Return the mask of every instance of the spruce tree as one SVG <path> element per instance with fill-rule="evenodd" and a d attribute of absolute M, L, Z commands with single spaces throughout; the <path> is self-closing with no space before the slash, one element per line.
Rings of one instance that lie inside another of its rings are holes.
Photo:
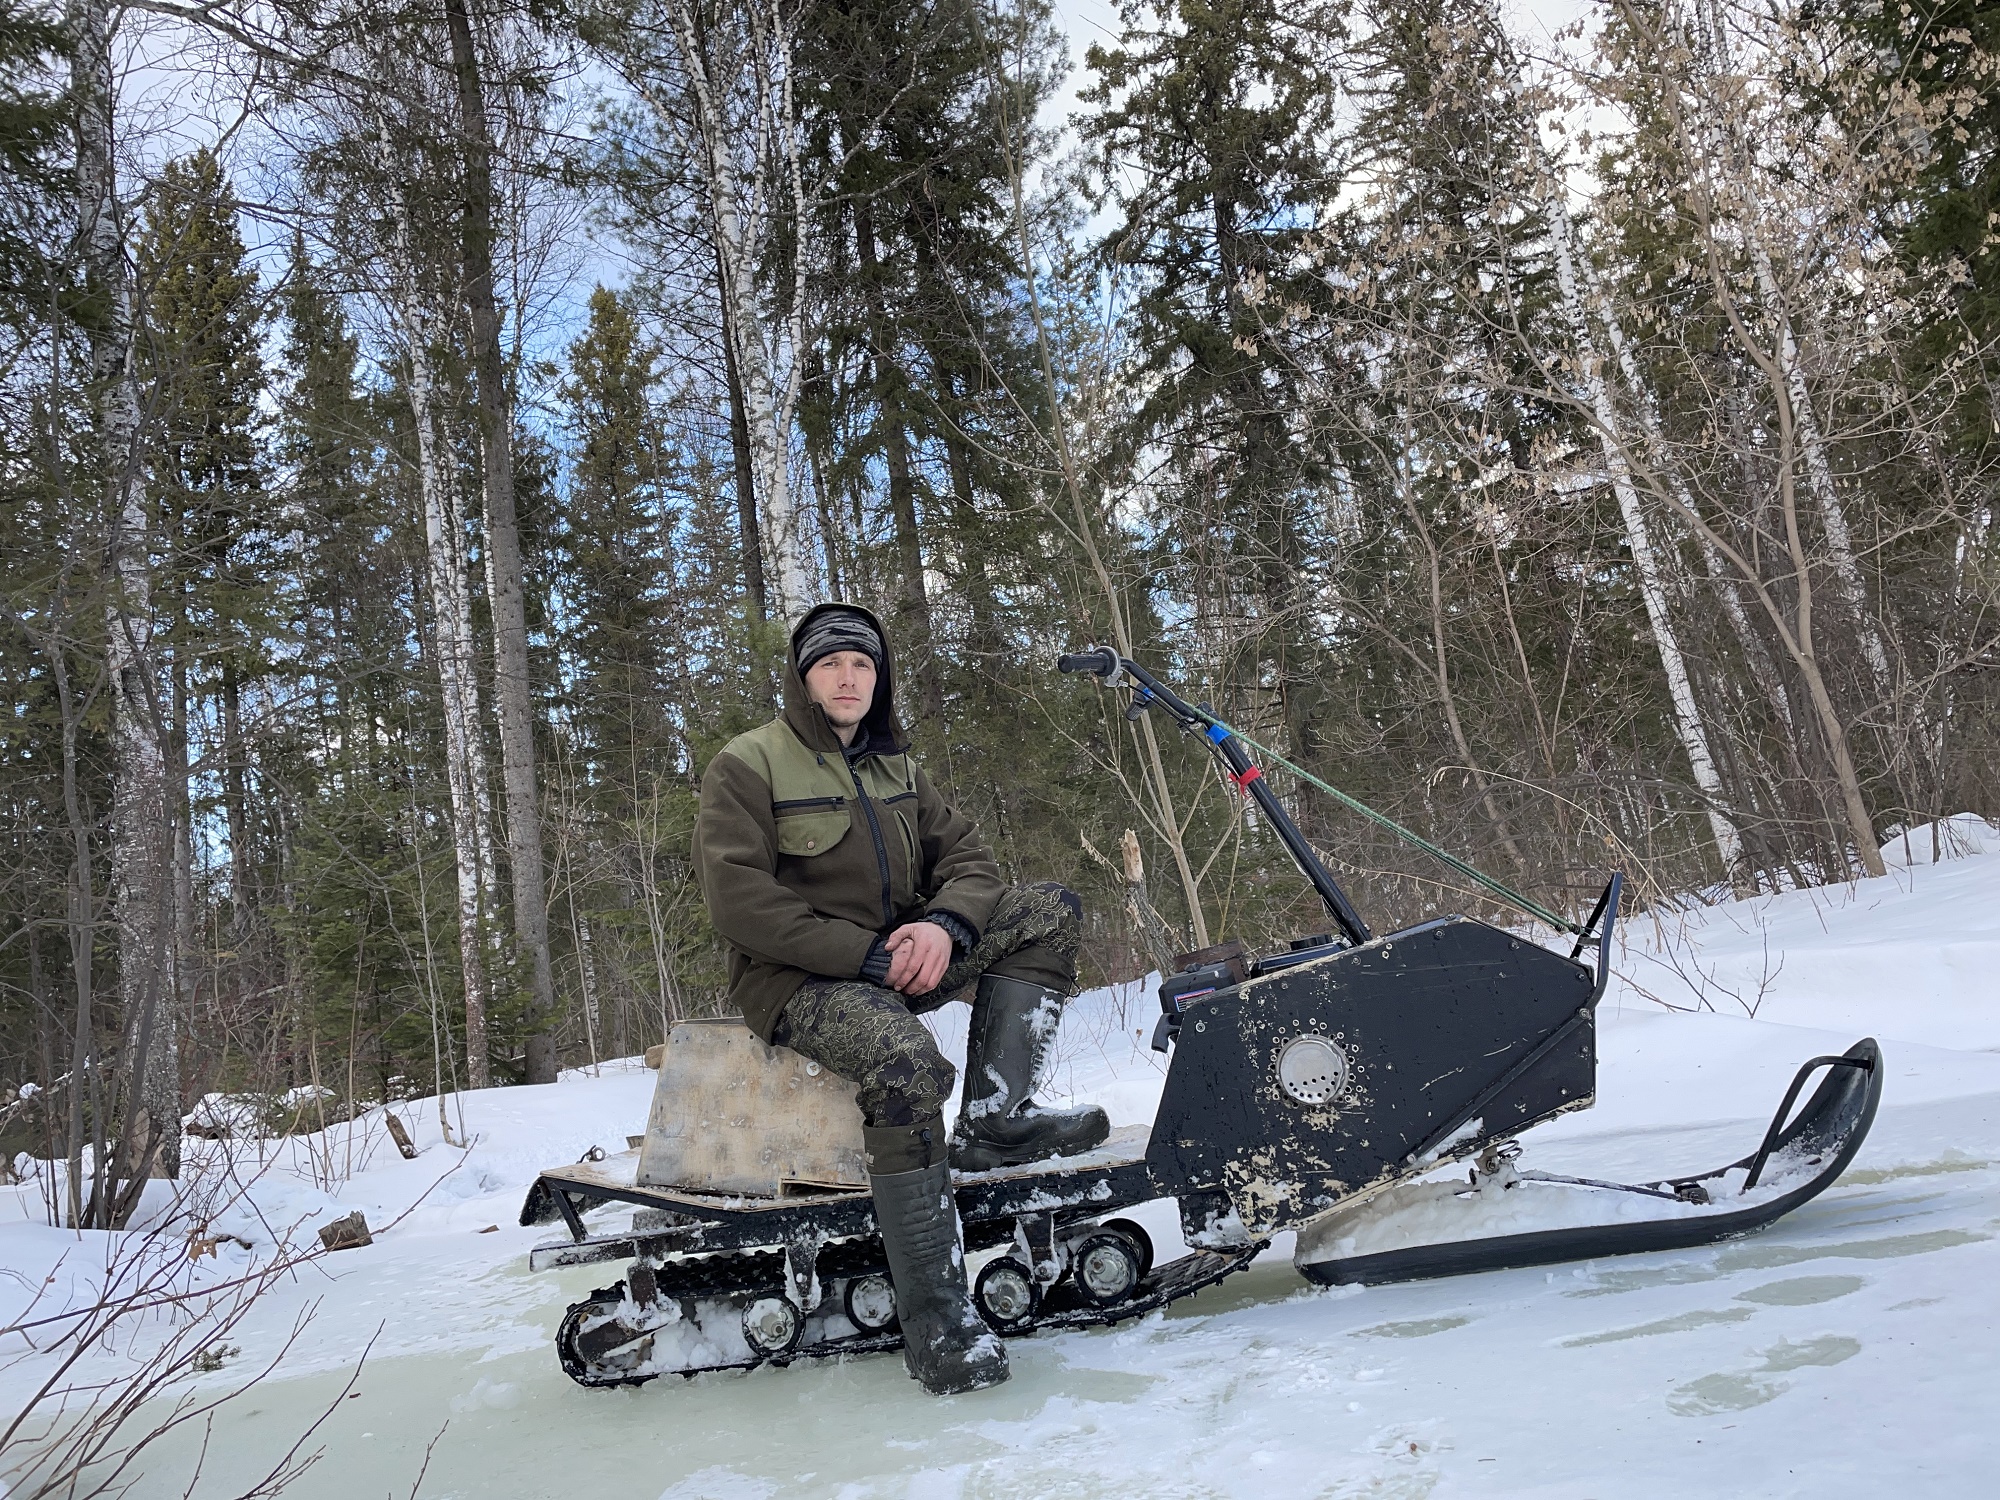
<path fill-rule="evenodd" d="M 275 539 L 264 452 L 266 375 L 260 346 L 265 304 L 238 225 L 239 204 L 215 153 L 204 150 L 167 163 L 146 206 L 136 260 L 142 312 L 139 347 L 149 381 L 151 428 L 149 490 L 166 550 L 159 597 L 167 610 L 169 753 L 175 804 L 174 976 L 185 1008 L 201 988 L 201 954 L 210 948 L 235 955 L 227 987 L 233 999 L 266 989 L 256 968 L 271 844 L 257 824 L 251 788 L 255 770 L 245 734 L 245 704 L 284 642 L 272 559 Z M 195 825 L 219 802 L 226 829 L 228 919 L 215 940 L 207 936 L 206 892 L 198 879 Z"/>
<path fill-rule="evenodd" d="M 560 545 L 566 608 L 574 619 L 566 645 L 582 671 L 572 716 L 597 809 L 616 820 L 633 818 L 656 777 L 680 758 L 668 725 L 663 678 L 679 652 L 668 584 L 675 571 L 675 511 L 667 484 L 668 441 L 655 414 L 653 387 L 657 352 L 644 341 L 632 309 L 617 293 L 598 287 L 590 296 L 588 326 L 569 351 L 570 378 L 562 389 L 571 427 L 570 486 Z"/>
<path fill-rule="evenodd" d="M 1104 204 L 1119 220 L 1100 246 L 1102 261 L 1130 302 L 1136 403 L 1124 439 L 1131 462 L 1155 447 L 1163 454 L 1161 533 L 1210 639 L 1226 651 L 1224 675 L 1246 684 L 1268 678 L 1277 684 L 1283 721 L 1295 743 L 1306 741 L 1318 664 L 1303 618 L 1302 574 L 1312 562 L 1308 515 L 1325 463 L 1300 423 L 1300 325 L 1324 300 L 1323 283 L 1301 251 L 1325 222 L 1341 181 L 1331 115 L 1340 94 L 1338 6 L 1283 6 L 1272 0 L 1128 0 L 1121 44 L 1086 54 L 1095 79 L 1082 97 L 1096 108 L 1082 123 Z"/>

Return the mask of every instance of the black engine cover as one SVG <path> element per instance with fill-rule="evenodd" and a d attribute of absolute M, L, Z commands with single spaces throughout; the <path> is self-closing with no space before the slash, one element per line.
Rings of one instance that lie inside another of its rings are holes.
<path fill-rule="evenodd" d="M 1358 1193 L 1476 1151 L 1483 1144 L 1593 1101 L 1595 1072 L 1594 1021 L 1598 976 L 1587 966 L 1473 919 L 1454 915 L 1189 1001 L 1148 1147 L 1146 1167 L 1164 1194 L 1222 1189 L 1249 1231 L 1260 1236 L 1305 1223 Z M 1292 1052 L 1289 1089 L 1279 1072 L 1288 1049 L 1313 1037 Z"/>

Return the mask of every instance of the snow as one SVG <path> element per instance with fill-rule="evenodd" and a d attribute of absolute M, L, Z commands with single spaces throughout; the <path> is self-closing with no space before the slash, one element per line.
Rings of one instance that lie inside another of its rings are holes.
<path fill-rule="evenodd" d="M 1600 1008 L 1599 1104 L 1530 1133 L 1520 1168 L 1641 1182 L 1715 1167 L 1749 1152 L 1797 1064 L 1874 1034 L 1886 1054 L 1884 1105 L 1855 1167 L 1827 1193 L 1758 1236 L 1703 1249 L 1379 1288 L 1314 1288 L 1295 1274 L 1287 1236 L 1244 1275 L 1129 1326 L 1008 1341 L 1014 1378 L 995 1390 L 937 1400 L 920 1394 L 895 1354 L 595 1392 L 578 1389 L 557 1368 L 550 1337 L 568 1302 L 620 1275 L 615 1265 L 530 1275 L 526 1251 L 552 1233 L 514 1223 L 537 1169 L 623 1147 L 645 1120 L 654 1075 L 630 1061 L 548 1085 L 459 1096 L 469 1150 L 447 1143 L 434 1100 L 398 1108 L 421 1153 L 401 1160 L 376 1116 L 284 1143 L 188 1141 L 209 1172 L 208 1252 L 177 1274 L 212 1285 L 240 1275 L 356 1208 L 378 1234 L 374 1246 L 313 1259 L 265 1294 L 227 1340 L 242 1351 L 192 1383 L 204 1395 L 243 1384 L 310 1310 L 306 1332 L 269 1378 L 215 1412 L 197 1496 L 238 1494 L 317 1418 L 326 1458 L 287 1492 L 297 1497 L 408 1494 L 447 1496 L 735 1500 L 739 1497 L 1265 1496 L 1588 1496 L 1982 1494 L 1991 1491 L 1993 1394 L 2000 1385 L 2000 843 L 1955 819 L 1938 863 L 1923 829 L 1887 878 L 1632 919 L 1614 955 L 1618 976 Z M 1054 1103 L 1096 1100 L 1121 1127 L 1150 1121 L 1164 1069 L 1147 1045 L 1156 1007 L 1147 988 L 1082 996 L 1062 1026 Z M 103 1273 L 112 1237 L 49 1229 L 34 1186 L 0 1189 L 0 1326 L 84 1296 Z M 150 1451 L 138 1496 L 181 1494 L 203 1436 L 191 1428 Z M 0 1337 L 0 1423 L 47 1368 L 16 1333 Z M 1163 1258 L 1181 1250 L 1172 1204 L 1139 1211 Z M 93 1379 L 125 1369 L 158 1326 L 94 1358 Z M 938 1017 L 946 1047 L 963 1047 L 964 1007 Z"/>

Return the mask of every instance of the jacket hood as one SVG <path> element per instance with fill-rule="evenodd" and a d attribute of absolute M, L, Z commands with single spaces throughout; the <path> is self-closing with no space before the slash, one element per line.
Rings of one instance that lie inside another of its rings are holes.
<path fill-rule="evenodd" d="M 906 749 L 908 741 L 895 711 L 893 650 L 888 633 L 875 613 L 860 605 L 836 601 L 816 605 L 801 618 L 790 636 L 783 680 L 784 719 L 807 746 L 817 751 L 843 751 L 840 739 L 819 705 L 811 701 L 798 665 L 798 648 L 801 637 L 816 617 L 833 610 L 848 610 L 863 616 L 872 624 L 885 643 L 874 701 L 857 732 L 854 753 L 895 754 Z"/>

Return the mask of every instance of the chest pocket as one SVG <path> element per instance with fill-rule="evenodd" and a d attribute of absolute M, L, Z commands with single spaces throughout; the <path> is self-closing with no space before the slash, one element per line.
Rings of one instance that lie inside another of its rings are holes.
<path fill-rule="evenodd" d="M 914 789 L 897 792 L 883 799 L 881 806 L 889 813 L 900 835 L 907 858 L 912 886 L 921 885 L 924 871 L 917 822 L 918 797 Z"/>
<path fill-rule="evenodd" d="M 814 857 L 834 848 L 851 829 L 851 817 L 843 797 L 822 797 L 773 803 L 778 853 L 797 857 Z"/>

